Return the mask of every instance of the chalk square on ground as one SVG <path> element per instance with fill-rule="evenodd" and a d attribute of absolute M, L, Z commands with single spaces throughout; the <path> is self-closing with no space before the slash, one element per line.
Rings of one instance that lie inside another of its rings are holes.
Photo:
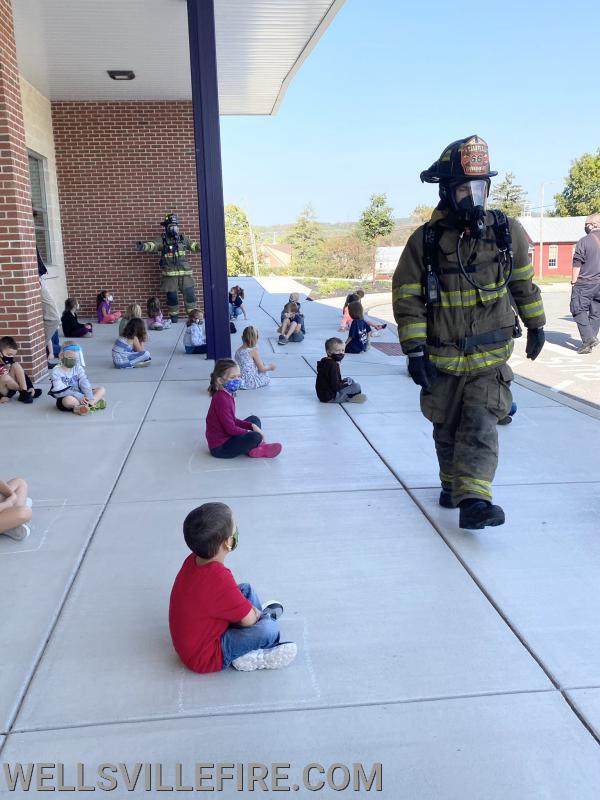
<path fill-rule="evenodd" d="M 169 596 L 174 578 L 188 552 L 181 533 L 183 518 L 202 500 L 123 504 L 106 511 L 65 608 L 26 697 L 17 722 L 18 730 L 191 714 L 195 716 L 236 711 L 406 700 L 465 694 L 551 689 L 546 676 L 502 621 L 404 491 L 390 491 L 303 495 L 292 515 L 289 496 L 268 498 L 270 513 L 265 517 L 265 498 L 233 498 L 230 503 L 240 529 L 240 547 L 226 562 L 238 582 L 251 582 L 264 602 L 274 597 L 283 601 L 282 639 L 294 638 L 300 652 L 291 668 L 267 675 L 262 672 L 244 677 L 232 670 L 208 676 L 194 675 L 181 666 L 174 653 L 168 631 Z M 369 621 L 358 636 L 340 637 L 340 631 L 351 631 L 365 614 Z M 323 532 L 323 519 L 339 521 Z"/>

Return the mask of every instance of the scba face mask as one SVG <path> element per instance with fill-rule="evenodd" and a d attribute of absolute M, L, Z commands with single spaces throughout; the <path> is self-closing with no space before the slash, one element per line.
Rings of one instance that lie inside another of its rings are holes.
<path fill-rule="evenodd" d="M 471 238 L 480 238 L 485 231 L 485 216 L 489 186 L 489 180 L 473 180 L 454 185 L 450 190 L 450 205 L 455 212 L 461 225 L 469 229 Z"/>

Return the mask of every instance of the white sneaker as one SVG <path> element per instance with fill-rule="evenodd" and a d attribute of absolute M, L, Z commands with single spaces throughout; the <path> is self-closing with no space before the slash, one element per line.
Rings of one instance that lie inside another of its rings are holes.
<path fill-rule="evenodd" d="M 10 538 L 17 541 L 21 541 L 27 538 L 30 534 L 30 530 L 29 526 L 25 524 L 22 524 L 12 529 L 10 529 L 4 532 L 4 535 L 6 535 Z"/>
<path fill-rule="evenodd" d="M 366 402 L 367 398 L 367 395 L 362 393 L 358 393 L 354 395 L 353 395 L 348 398 L 348 402 L 361 404 L 362 403 Z"/>
<path fill-rule="evenodd" d="M 295 643 L 291 642 L 286 642 L 269 649 L 258 649 L 250 652 L 236 659 L 232 662 L 232 666 L 239 671 L 253 671 L 263 669 L 279 669 L 287 666 L 293 661 L 297 654 L 297 647 Z"/>
<path fill-rule="evenodd" d="M 267 603 L 263 604 L 262 609 L 263 614 L 267 615 L 276 620 L 283 614 L 284 608 L 280 602 L 276 601 L 270 601 Z"/>

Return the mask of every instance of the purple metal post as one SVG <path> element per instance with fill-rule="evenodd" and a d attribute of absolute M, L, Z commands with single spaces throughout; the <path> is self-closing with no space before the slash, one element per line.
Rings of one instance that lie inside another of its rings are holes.
<path fill-rule="evenodd" d="M 195 141 L 195 149 L 205 315 L 208 359 L 231 358 L 224 210 L 220 137 L 216 46 L 215 31 L 214 0 L 187 0 L 192 95 Z"/>

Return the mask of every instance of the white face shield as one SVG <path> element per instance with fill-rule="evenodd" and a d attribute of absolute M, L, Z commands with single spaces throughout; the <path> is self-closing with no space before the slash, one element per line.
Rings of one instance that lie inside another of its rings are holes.
<path fill-rule="evenodd" d="M 488 180 L 473 180 L 461 184 L 455 187 L 453 191 L 453 195 L 456 208 L 464 214 L 469 215 L 478 207 L 485 210 L 487 203 L 489 184 Z"/>

